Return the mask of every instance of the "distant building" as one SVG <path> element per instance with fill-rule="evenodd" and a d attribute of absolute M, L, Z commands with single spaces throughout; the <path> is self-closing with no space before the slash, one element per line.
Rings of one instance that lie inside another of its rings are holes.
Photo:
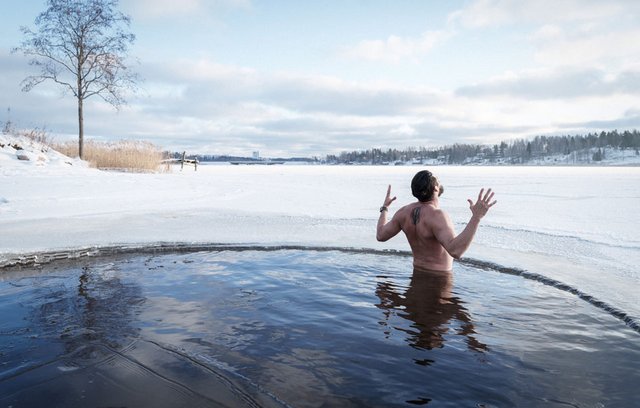
<path fill-rule="evenodd" d="M 259 160 L 260 158 L 260 156 L 259 151 L 254 151 L 253 154 L 253 159 Z"/>

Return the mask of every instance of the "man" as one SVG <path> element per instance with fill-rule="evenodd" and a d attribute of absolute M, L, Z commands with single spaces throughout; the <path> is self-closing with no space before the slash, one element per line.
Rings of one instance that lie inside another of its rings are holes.
<path fill-rule="evenodd" d="M 451 221 L 447 213 L 439 208 L 439 198 L 444 189 L 437 178 L 433 176 L 431 172 L 424 170 L 417 173 L 414 177 L 411 184 L 412 193 L 419 201 L 400 208 L 389 222 L 387 222 L 387 213 L 391 204 L 397 197 L 391 197 L 391 188 L 389 184 L 383 206 L 380 209 L 380 216 L 378 221 L 376 237 L 378 241 L 384 242 L 397 235 L 400 231 L 404 232 L 412 250 L 414 261 L 414 268 L 422 270 L 441 271 L 452 271 L 453 258 L 459 259 L 469 247 L 477 230 L 481 219 L 497 201 L 490 202 L 495 194 L 489 189 L 484 193 L 484 188 L 480 190 L 476 203 L 468 199 L 472 217 L 462 232 L 456 235 Z"/>

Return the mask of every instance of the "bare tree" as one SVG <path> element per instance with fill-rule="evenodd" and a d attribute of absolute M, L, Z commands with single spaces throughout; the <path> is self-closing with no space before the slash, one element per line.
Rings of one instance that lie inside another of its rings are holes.
<path fill-rule="evenodd" d="M 85 99 L 97 95 L 117 109 L 125 102 L 123 92 L 136 89 L 137 76 L 128 69 L 124 62 L 130 45 L 134 42 L 135 36 L 128 31 L 130 24 L 130 17 L 117 10 L 118 0 L 47 0 L 47 9 L 35 18 L 36 32 L 27 27 L 20 27 L 25 37 L 21 45 L 13 50 L 30 57 L 30 65 L 39 68 L 39 74 L 27 77 L 22 83 L 23 91 L 28 92 L 42 82 L 50 80 L 60 85 L 76 97 L 78 106 L 79 156 L 83 157 L 84 130 L 83 115 L 83 104 Z"/>

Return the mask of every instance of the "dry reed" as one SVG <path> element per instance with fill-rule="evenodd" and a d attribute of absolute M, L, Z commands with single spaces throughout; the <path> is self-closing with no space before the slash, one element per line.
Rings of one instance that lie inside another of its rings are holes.
<path fill-rule="evenodd" d="M 89 162 L 90 166 L 94 168 L 136 172 L 147 172 L 166 171 L 167 166 L 162 164 L 163 157 L 163 153 L 158 147 L 151 143 L 142 141 L 131 141 L 123 140 L 115 142 L 104 142 L 88 141 L 84 143 L 83 159 Z M 54 149 L 70 157 L 78 157 L 78 146 L 77 142 L 67 142 L 52 145 Z"/>
<path fill-rule="evenodd" d="M 30 130 L 22 130 L 15 132 L 17 136 L 22 136 L 34 142 L 39 143 L 46 146 L 51 146 L 52 140 L 45 128 L 35 128 Z"/>

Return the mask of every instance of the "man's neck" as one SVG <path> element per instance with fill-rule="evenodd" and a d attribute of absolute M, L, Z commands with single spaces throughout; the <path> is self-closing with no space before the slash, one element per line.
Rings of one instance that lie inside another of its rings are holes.
<path fill-rule="evenodd" d="M 438 197 L 434 196 L 433 198 L 427 201 L 418 201 L 419 204 L 426 205 L 430 205 L 436 208 L 439 208 L 439 201 Z"/>

